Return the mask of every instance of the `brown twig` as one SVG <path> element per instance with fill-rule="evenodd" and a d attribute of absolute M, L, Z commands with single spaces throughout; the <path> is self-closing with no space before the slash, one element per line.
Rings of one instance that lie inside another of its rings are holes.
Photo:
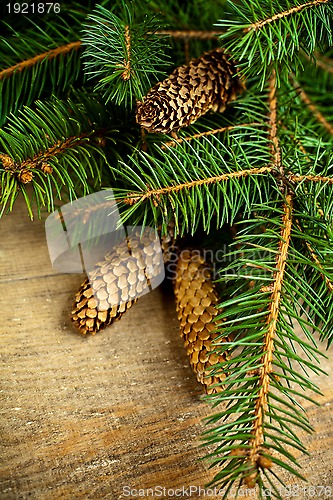
<path fill-rule="evenodd" d="M 271 153 L 273 157 L 273 166 L 277 169 L 283 174 L 283 168 L 281 164 L 281 154 L 277 134 L 277 108 L 276 85 L 276 74 L 274 69 L 271 76 L 269 83 L 269 97 L 268 95 L 269 102 L 269 115 L 270 129 Z"/>
<path fill-rule="evenodd" d="M 289 77 L 293 85 L 296 90 L 299 90 L 299 95 L 301 99 L 307 106 L 317 119 L 330 134 L 333 135 L 333 125 L 328 122 L 324 116 L 319 110 L 315 104 L 313 104 L 313 103 L 307 94 L 304 90 L 296 80 L 294 76 L 295 75 L 290 75 Z"/>
<path fill-rule="evenodd" d="M 213 135 L 238 128 L 240 127 L 241 128 L 249 126 L 259 126 L 263 125 L 262 123 L 258 122 L 254 122 L 250 123 L 243 123 L 241 124 L 228 126 L 216 129 L 211 130 L 204 132 L 195 134 L 191 136 L 188 136 L 170 141 L 165 142 L 160 148 L 165 149 L 165 147 L 173 147 L 177 144 L 179 144 L 185 141 L 191 141 L 192 139 L 196 139 L 205 136 Z"/>
<path fill-rule="evenodd" d="M 139 195 L 130 196 L 122 200 L 126 204 L 133 205 L 139 201 L 143 201 L 151 198 L 158 199 L 162 196 L 167 194 L 174 193 L 180 191 L 184 189 L 189 189 L 202 185 L 209 185 L 215 183 L 237 178 L 250 176 L 251 175 L 259 175 L 270 172 L 273 169 L 267 165 L 266 167 L 256 168 L 245 170 L 236 171 L 222 174 L 217 176 L 196 180 L 185 183 L 158 189 L 154 190 L 151 189 Z"/>
<path fill-rule="evenodd" d="M 81 134 L 80 136 L 70 137 L 64 141 L 59 141 L 51 147 L 45 151 L 41 152 L 37 154 L 31 159 L 28 158 L 19 164 L 19 169 L 26 168 L 36 168 L 39 162 L 43 161 L 47 161 L 49 158 L 62 153 L 66 150 L 74 146 L 82 144 L 89 137 L 93 134 L 90 131 L 89 133 Z"/>
<path fill-rule="evenodd" d="M 315 6 L 321 4 L 329 3 L 331 0 L 314 0 L 291 8 L 285 11 L 278 13 L 271 17 L 261 21 L 257 21 L 257 22 L 252 24 L 248 27 L 244 29 L 245 34 L 246 33 L 252 30 L 255 31 L 261 28 L 266 25 L 293 14 L 298 13 L 307 8 Z"/>
<path fill-rule="evenodd" d="M 32 170 L 40 170 L 45 174 L 52 174 L 53 168 L 48 164 L 49 159 L 57 155 L 74 146 L 77 146 L 88 140 L 94 136 L 99 136 L 103 131 L 95 131 L 68 138 L 64 141 L 59 141 L 48 149 L 40 152 L 34 155 L 33 158 L 28 158 L 21 162 L 16 162 L 8 155 L 0 154 L 0 159 L 5 169 L 9 171 L 14 175 L 15 175 L 20 182 L 27 183 L 31 182 L 33 178 L 33 174 Z"/>
<path fill-rule="evenodd" d="M 292 175 L 288 175 L 288 180 L 292 182 L 300 182 L 304 181 L 315 182 L 320 182 L 324 183 L 333 184 L 333 177 L 328 177 L 317 175 L 296 175 L 290 174 Z"/>
<path fill-rule="evenodd" d="M 130 79 L 131 75 L 131 66 L 130 62 L 131 54 L 131 39 L 129 27 L 127 24 L 125 27 L 125 42 L 126 54 L 126 58 L 124 62 L 124 70 L 121 76 L 126 81 Z"/>
<path fill-rule="evenodd" d="M 263 355 L 261 361 L 262 365 L 258 382 L 259 390 L 255 405 L 255 418 L 253 428 L 253 439 L 248 455 L 251 462 L 255 465 L 258 459 L 260 449 L 264 442 L 263 429 L 264 417 L 267 410 L 268 396 L 270 380 L 273 369 L 274 340 L 276 332 L 278 318 L 280 311 L 280 305 L 282 286 L 284 278 L 285 268 L 290 243 L 292 223 L 292 214 L 293 204 L 292 195 L 288 194 L 283 207 L 282 225 L 279 244 L 279 250 L 277 254 L 275 275 L 272 287 L 271 297 L 268 316 L 266 321 L 267 327 L 265 334 L 263 350 Z"/>
<path fill-rule="evenodd" d="M 251 442 L 251 447 L 248 453 L 249 460 L 256 469 L 257 463 L 260 456 L 260 450 L 264 442 L 264 418 L 267 410 L 269 387 L 271 374 L 273 370 L 273 363 L 274 341 L 280 309 L 280 300 L 286 262 L 290 241 L 292 222 L 292 194 L 287 194 L 283 207 L 282 225 L 280 235 L 279 247 L 276 259 L 276 266 L 273 281 L 270 287 L 271 292 L 267 320 L 266 319 L 267 329 L 264 335 L 263 354 L 261 360 L 261 365 L 260 374 L 258 382 L 259 391 L 255 404 L 253 430 L 252 428 L 253 439 Z M 277 169 L 283 173 L 279 143 L 277 132 L 277 109 L 276 86 L 276 75 L 274 70 L 269 82 L 269 108 L 270 130 L 271 152 L 273 156 L 273 162 L 272 169 Z M 253 480 L 248 477 L 248 481 Z"/>
<path fill-rule="evenodd" d="M 11 76 L 15 72 L 19 72 L 40 62 L 46 59 L 53 59 L 60 55 L 65 54 L 73 50 L 78 50 L 81 45 L 81 40 L 76 42 L 72 42 L 70 43 L 45 52 L 20 62 L 8 68 L 4 69 L 0 72 L 0 80 L 6 77 Z"/>
<path fill-rule="evenodd" d="M 222 34 L 222 31 L 197 30 L 159 30 L 154 33 L 160 35 L 169 35 L 174 38 L 186 39 L 193 38 L 204 40 L 213 39 Z"/>

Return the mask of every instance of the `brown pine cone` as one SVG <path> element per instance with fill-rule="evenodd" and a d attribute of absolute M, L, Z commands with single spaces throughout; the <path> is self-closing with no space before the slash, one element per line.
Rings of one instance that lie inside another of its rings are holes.
<path fill-rule="evenodd" d="M 118 244 L 114 250 L 108 253 L 102 261 L 98 262 L 88 278 L 82 284 L 75 298 L 74 308 L 71 314 L 72 321 L 82 334 L 90 333 L 94 334 L 117 320 L 137 301 L 138 296 L 148 292 L 151 283 L 156 275 L 161 272 L 161 266 L 158 240 L 155 239 L 155 231 L 145 232 L 142 238 L 139 237 L 140 228 L 138 228 L 138 234 L 130 236 L 129 241 L 125 240 Z"/>
<path fill-rule="evenodd" d="M 160 133 L 168 133 L 172 131 L 191 124 L 208 111 L 223 112 L 227 104 L 235 99 L 238 93 L 244 89 L 244 84 L 237 75 L 236 68 L 232 60 L 227 56 L 222 48 L 216 48 L 195 59 L 191 60 L 189 64 L 176 68 L 167 79 L 155 85 L 144 98 L 142 102 L 138 102 L 136 116 L 136 122 L 149 132 Z"/>
<path fill-rule="evenodd" d="M 82 284 L 77 294 L 76 293 L 74 308 L 71 314 L 71 318 L 74 324 L 82 334 L 90 333 L 93 335 L 121 317 L 138 299 L 135 299 L 123 304 L 102 310 L 97 310 L 97 302 L 94 297 L 94 293 L 88 278 L 86 278 Z"/>
<path fill-rule="evenodd" d="M 213 384 L 222 382 L 225 376 L 211 376 L 211 367 L 218 363 L 223 363 L 227 358 L 226 354 L 219 355 L 210 351 L 214 349 L 212 345 L 213 340 L 217 338 L 218 334 L 214 332 L 217 326 L 214 320 L 218 313 L 217 306 L 219 299 L 211 279 L 211 268 L 198 251 L 183 250 L 180 254 L 176 270 L 176 275 L 174 286 L 181 335 L 184 339 L 184 343 L 190 362 L 199 382 L 204 385 L 208 394 L 222 391 L 222 386 L 211 388 Z"/>

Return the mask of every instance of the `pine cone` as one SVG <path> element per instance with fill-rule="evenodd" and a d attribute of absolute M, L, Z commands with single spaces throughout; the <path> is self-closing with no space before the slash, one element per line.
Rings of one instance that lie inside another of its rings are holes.
<path fill-rule="evenodd" d="M 223 381 L 224 376 L 211 376 L 211 367 L 218 363 L 223 363 L 227 358 L 226 354 L 220 355 L 211 352 L 214 348 L 212 341 L 217 338 L 218 334 L 213 332 L 216 328 L 214 320 L 218 313 L 217 306 L 219 299 L 211 280 L 211 268 L 198 251 L 183 250 L 180 254 L 176 270 L 176 276 L 174 284 L 174 288 L 181 333 L 184 339 L 184 343 L 190 362 L 199 382 L 204 385 L 207 393 L 214 393 L 222 391 L 222 386 L 211 388 L 213 384 Z"/>
<path fill-rule="evenodd" d="M 208 111 L 223 112 L 227 104 L 235 99 L 237 94 L 244 89 L 244 85 L 238 76 L 233 77 L 237 72 L 236 67 L 220 47 L 203 54 L 199 59 L 192 59 L 189 64 L 176 68 L 167 79 L 155 85 L 144 98 L 142 102 L 138 102 L 136 117 L 136 121 L 149 132 L 160 133 L 166 133 L 191 124 Z"/>
<path fill-rule="evenodd" d="M 158 242 L 155 238 L 155 234 L 153 230 L 144 234 L 143 238 L 133 235 L 129 239 L 122 242 L 113 251 L 108 253 L 102 261 L 98 262 L 89 277 L 82 284 L 75 298 L 74 308 L 71 314 L 71 319 L 82 334 L 90 333 L 94 334 L 117 320 L 137 301 L 137 297 L 146 291 L 150 285 L 150 279 L 161 270 L 159 261 Z M 145 254 L 143 259 L 141 252 Z"/>
<path fill-rule="evenodd" d="M 111 324 L 118 319 L 135 303 L 137 299 L 134 299 L 116 306 L 102 310 L 98 310 L 97 306 L 97 302 L 94 296 L 94 292 L 88 278 L 86 278 L 76 295 L 74 308 L 71 314 L 71 318 L 74 324 L 79 330 L 83 334 L 89 333 L 94 334 Z M 107 285 L 103 283 L 101 289 L 107 294 Z M 99 278 L 103 279 L 102 273 Z"/>

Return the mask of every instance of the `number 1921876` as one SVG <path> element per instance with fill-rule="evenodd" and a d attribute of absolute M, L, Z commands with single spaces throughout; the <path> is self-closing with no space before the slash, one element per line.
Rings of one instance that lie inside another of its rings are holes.
<path fill-rule="evenodd" d="M 9 3 L 5 6 L 8 8 L 8 13 L 10 14 L 14 13 L 15 14 L 41 14 L 56 13 L 56 14 L 60 13 L 61 8 L 60 7 L 60 3 L 51 3 L 45 2 L 47 3 L 29 3 L 31 4 L 25 3 L 20 4 L 18 3 Z"/>

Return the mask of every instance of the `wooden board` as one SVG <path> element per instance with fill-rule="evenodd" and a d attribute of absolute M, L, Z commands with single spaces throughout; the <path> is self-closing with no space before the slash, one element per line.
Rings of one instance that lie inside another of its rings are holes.
<path fill-rule="evenodd" d="M 75 292 L 82 279 L 80 275 L 65 275 L 55 272 L 49 263 L 43 221 L 29 222 L 24 205 L 20 200 L 14 211 L 0 221 L 1 384 L 1 462 L 0 499 L 56 499 L 60 498 L 109 499 L 135 498 L 136 490 L 158 487 L 172 489 L 204 486 L 214 475 L 205 462 L 197 460 L 204 454 L 198 447 L 200 435 L 204 428 L 202 418 L 212 411 L 200 398 L 201 390 L 190 370 L 179 334 L 172 292 L 167 284 L 142 298 L 120 321 L 95 337 L 83 337 L 74 332 L 67 318 Z M 321 366 L 330 374 L 327 379 L 317 377 L 324 395 L 315 397 L 320 406 L 304 402 L 316 434 L 303 437 L 311 456 L 301 455 L 300 461 L 309 486 L 332 486 L 333 464 L 333 364 L 327 360 Z M 283 473 L 286 484 L 304 486 L 300 481 Z M 312 498 L 300 492 L 292 498 Z M 200 498 L 199 493 L 192 490 L 192 498 Z M 163 498 L 173 498 L 171 489 Z"/>

